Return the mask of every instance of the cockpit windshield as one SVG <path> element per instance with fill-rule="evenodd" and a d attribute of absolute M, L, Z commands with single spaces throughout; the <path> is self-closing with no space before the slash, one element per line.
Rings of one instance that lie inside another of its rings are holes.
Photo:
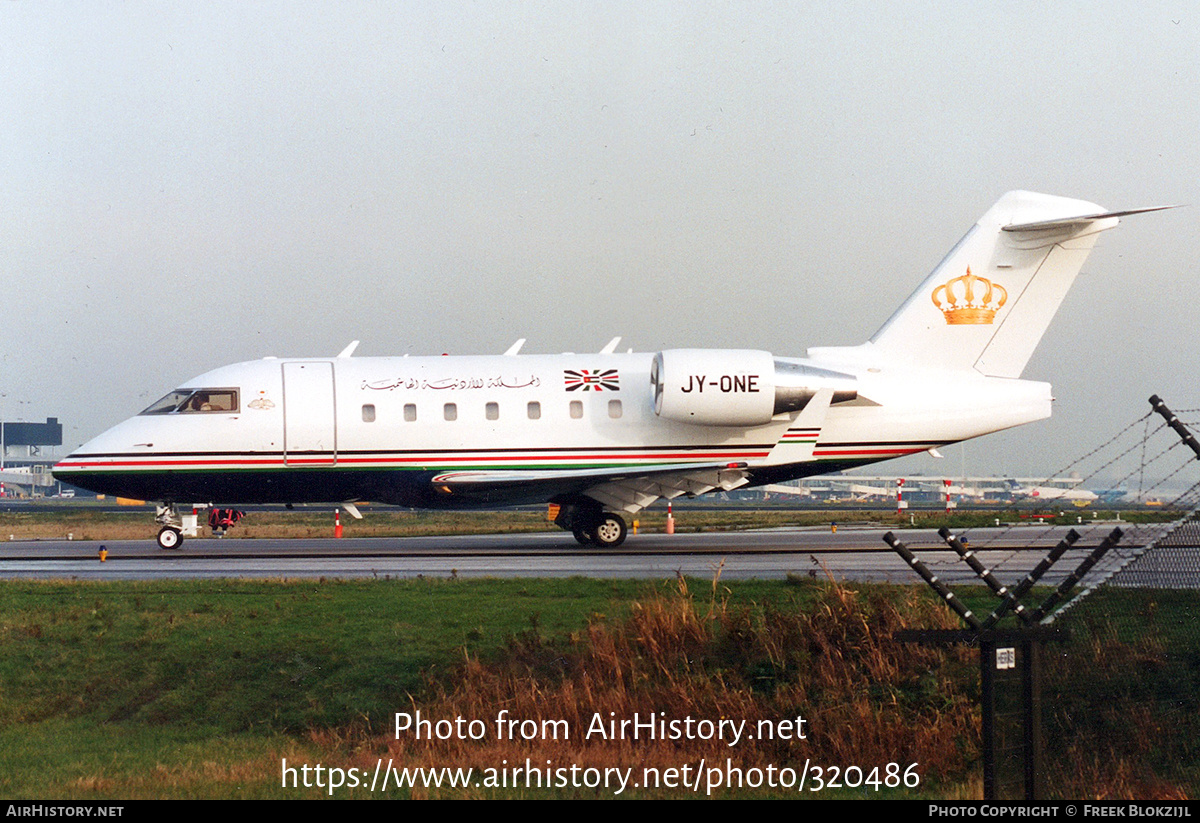
<path fill-rule="evenodd" d="M 238 412 L 238 390 L 226 388 L 195 389 L 183 388 L 174 390 L 141 412 L 141 415 L 180 413 Z"/>

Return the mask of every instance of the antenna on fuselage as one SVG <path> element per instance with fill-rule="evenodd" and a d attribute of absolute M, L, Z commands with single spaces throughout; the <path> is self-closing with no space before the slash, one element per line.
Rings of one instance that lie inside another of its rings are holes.
<path fill-rule="evenodd" d="M 339 359 L 351 357 L 353 353 L 359 344 L 360 341 L 354 340 L 339 353 L 336 357 Z"/>
<path fill-rule="evenodd" d="M 519 351 L 526 341 L 526 338 L 520 338 L 504 353 L 507 356 L 513 356 L 517 355 Z"/>

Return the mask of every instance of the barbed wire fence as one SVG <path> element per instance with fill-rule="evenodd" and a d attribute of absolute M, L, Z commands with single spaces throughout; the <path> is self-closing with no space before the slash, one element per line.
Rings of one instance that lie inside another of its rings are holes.
<path fill-rule="evenodd" d="M 1084 508 L 1077 508 L 1071 499 L 1027 499 L 1011 504 L 994 528 L 964 530 L 959 537 L 969 538 L 971 547 L 977 551 L 1014 546 L 1052 545 L 1064 521 L 1074 516 L 1076 523 L 1120 526 L 1124 537 L 1084 581 L 1085 589 L 1105 580 L 1151 548 L 1168 533 L 1181 528 L 1187 514 L 1200 507 L 1200 461 L 1162 417 L 1152 409 L 1124 426 L 1107 440 L 1049 474 L 1039 485 L 1047 488 L 1069 476 L 1076 487 L 1095 492 L 1097 499 Z M 1186 557 L 1180 562 L 1165 560 L 1158 550 L 1137 567 L 1147 569 L 1155 562 L 1166 562 L 1163 574 L 1169 578 L 1173 569 L 1194 580 L 1194 568 Z M 1200 431 L 1200 407 L 1173 412 L 1186 428 Z M 910 544 L 913 549 L 945 547 L 933 537 L 922 540 L 914 537 Z M 958 566 L 957 557 L 930 560 L 930 568 Z M 1021 549 L 1014 549 L 993 564 L 999 569 L 1016 558 Z"/>
<path fill-rule="evenodd" d="M 1150 411 L 1125 425 L 1112 437 L 1051 474 L 1043 484 L 1069 476 L 1075 485 L 1098 493 L 1087 512 L 1066 495 L 1022 503 L 985 528 L 969 529 L 957 538 L 946 528 L 939 533 L 955 554 L 929 552 L 926 566 L 906 548 L 893 546 L 931 585 L 964 560 L 1004 603 L 988 619 L 974 619 L 964 605 L 958 609 L 980 649 L 982 664 L 1005 644 L 1019 643 L 1023 669 L 1039 684 L 1027 693 L 994 675 L 984 676 L 985 791 L 1013 796 L 1017 786 L 1045 798 L 1178 799 L 1200 796 L 1200 445 L 1189 429 L 1200 429 L 1200 408 L 1172 412 L 1155 396 Z M 1029 588 L 1058 560 L 1071 567 L 1082 553 L 1084 560 L 1048 597 Z M 1043 604 L 1009 628 L 997 623 L 1007 604 L 1017 612 L 1025 595 Z M 1028 566 L 1029 550 L 1056 546 L 1020 584 L 1004 569 Z M 913 536 L 914 548 L 934 548 L 927 533 Z M 1065 534 L 1064 520 L 1072 523 L 1074 534 Z M 988 551 L 986 567 L 975 554 Z M 1023 762 L 1024 778 L 1013 769 Z M 953 593 L 941 592 L 951 606 Z"/>
<path fill-rule="evenodd" d="M 1056 474 L 1079 473 L 1090 489 L 1106 488 L 1099 499 L 1161 504 L 1152 508 L 1178 515 L 1167 522 L 1138 521 L 1133 514 L 1124 514 L 1123 539 L 1081 582 L 1081 591 L 1044 621 L 1065 630 L 1066 641 L 1050 646 L 1043 682 L 1047 779 L 1042 784 L 1061 799 L 1083 796 L 1140 799 L 1180 799 L 1200 795 L 1200 446 L 1190 432 L 1200 425 L 1200 408 L 1169 412 L 1159 399 L 1151 398 L 1152 410 Z"/>

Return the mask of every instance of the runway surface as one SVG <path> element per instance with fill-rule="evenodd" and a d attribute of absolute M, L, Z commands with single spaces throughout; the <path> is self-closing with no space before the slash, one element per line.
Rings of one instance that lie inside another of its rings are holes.
<path fill-rule="evenodd" d="M 884 527 L 841 528 L 835 535 L 828 528 L 792 529 L 668 535 L 633 535 L 616 551 L 580 546 L 566 532 L 479 536 L 265 540 L 203 538 L 186 540 L 180 550 L 163 551 L 152 541 L 105 541 L 107 561 L 99 561 L 100 541 L 40 540 L 0 544 L 0 578 L 103 580 L 237 578 L 593 577 L 663 578 L 679 574 L 704 577 L 779 578 L 794 574 L 866 581 L 918 583 L 918 575 L 883 542 Z M 1022 579 L 1068 531 L 1067 527 L 974 528 L 965 534 L 982 562 L 1005 583 Z M 945 582 L 974 581 L 977 577 L 932 530 L 899 530 L 895 533 Z M 1116 524 L 1109 522 L 1075 526 L 1083 537 L 1043 580 L 1053 584 L 1074 569 Z M 1114 551 L 1096 571 L 1121 559 Z M 1122 543 L 1122 552 L 1137 543 L 1131 537 Z"/>

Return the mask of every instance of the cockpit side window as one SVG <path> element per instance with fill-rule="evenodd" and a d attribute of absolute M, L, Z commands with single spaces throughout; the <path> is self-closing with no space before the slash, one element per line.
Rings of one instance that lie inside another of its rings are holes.
<path fill-rule="evenodd" d="M 235 412 L 239 411 L 238 402 L 238 390 L 227 388 L 207 388 L 205 389 L 179 389 L 172 391 L 143 411 L 142 415 L 182 413 Z"/>
<path fill-rule="evenodd" d="M 173 412 L 192 394 L 192 390 L 183 389 L 172 391 L 142 411 L 141 414 L 145 415 L 156 414 L 163 414 Z"/>

